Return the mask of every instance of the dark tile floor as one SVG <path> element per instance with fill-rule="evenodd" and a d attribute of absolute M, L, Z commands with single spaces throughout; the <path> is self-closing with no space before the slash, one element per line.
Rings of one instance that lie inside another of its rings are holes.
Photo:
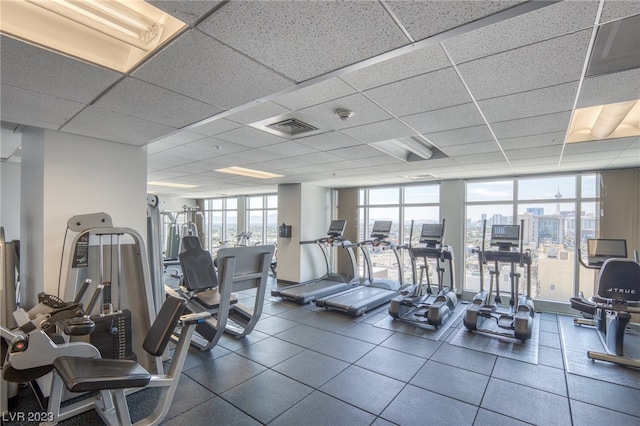
<path fill-rule="evenodd" d="M 185 364 L 176 396 L 164 425 L 371 425 L 401 424 L 406 425 L 510 425 L 527 424 L 550 425 L 640 425 L 640 372 L 611 365 L 590 367 L 578 352 L 565 350 L 564 340 L 572 338 L 566 317 L 548 313 L 538 313 L 536 340 L 526 342 L 538 348 L 528 347 L 520 359 L 514 359 L 514 344 L 492 336 L 472 334 L 473 340 L 483 344 L 470 348 L 463 345 L 469 334 L 457 318 L 439 340 L 432 339 L 427 330 L 390 320 L 385 307 L 357 318 L 309 305 L 301 306 L 268 296 L 261 320 L 250 335 L 240 340 L 225 336 L 214 350 L 204 353 L 192 348 Z M 155 389 L 147 389 L 128 397 L 133 419 L 141 417 L 156 400 Z M 61 424 L 102 424 L 96 413 L 89 412 Z M 18 403 L 24 407 L 33 404 L 26 389 Z M 239 298 L 252 298 L 251 294 L 240 294 Z"/>

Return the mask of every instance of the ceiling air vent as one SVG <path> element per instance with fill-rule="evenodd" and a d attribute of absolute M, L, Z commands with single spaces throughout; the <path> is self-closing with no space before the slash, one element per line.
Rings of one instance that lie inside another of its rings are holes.
<path fill-rule="evenodd" d="M 271 124 L 265 126 L 271 129 L 290 137 L 309 132 L 312 132 L 319 129 L 311 125 L 295 118 L 291 118 Z"/>

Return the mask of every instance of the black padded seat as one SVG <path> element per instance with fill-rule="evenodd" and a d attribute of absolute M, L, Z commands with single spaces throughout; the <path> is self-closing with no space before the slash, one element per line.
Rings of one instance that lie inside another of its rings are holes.
<path fill-rule="evenodd" d="M 196 236 L 186 236 L 182 238 L 182 243 L 185 250 L 179 254 L 179 259 L 183 274 L 183 279 L 185 287 L 190 291 L 201 291 L 211 289 L 218 285 L 217 276 L 210 253 L 201 247 L 200 239 Z"/>
<path fill-rule="evenodd" d="M 97 391 L 109 389 L 118 389 L 136 387 L 144 387 L 148 385 L 152 375 L 136 362 L 131 360 L 94 358 L 85 358 L 65 356 L 54 359 L 53 366 L 69 391 L 74 392 Z M 143 343 L 143 349 L 153 356 L 159 356 L 163 354 L 173 331 L 177 325 L 186 303 L 184 299 L 168 296 L 150 329 Z"/>
<path fill-rule="evenodd" d="M 144 387 L 149 384 L 152 375 L 135 361 L 125 360 L 117 360 L 94 358 L 81 358 L 64 356 L 54 360 L 54 367 L 63 380 L 68 390 L 74 392 L 99 391 L 105 389 L 110 389 Z"/>
<path fill-rule="evenodd" d="M 628 302 L 628 306 L 638 306 L 632 302 L 640 302 L 640 265 L 631 259 L 619 258 L 612 258 L 605 261 L 602 266 L 598 280 L 597 294 L 602 298 Z"/>

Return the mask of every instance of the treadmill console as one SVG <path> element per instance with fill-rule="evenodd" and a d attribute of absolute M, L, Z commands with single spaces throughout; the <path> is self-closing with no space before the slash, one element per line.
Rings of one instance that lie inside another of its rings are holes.
<path fill-rule="evenodd" d="M 611 258 L 627 258 L 626 240 L 622 239 L 589 239 L 587 242 L 588 255 L 587 260 L 590 267 L 601 267 L 605 261 Z"/>
<path fill-rule="evenodd" d="M 375 221 L 371 233 L 371 237 L 377 239 L 384 239 L 389 237 L 391 229 L 392 223 L 391 221 Z"/>
<path fill-rule="evenodd" d="M 327 234 L 328 235 L 332 237 L 341 237 L 344 232 L 346 225 L 346 220 L 332 220 L 329 228 Z"/>

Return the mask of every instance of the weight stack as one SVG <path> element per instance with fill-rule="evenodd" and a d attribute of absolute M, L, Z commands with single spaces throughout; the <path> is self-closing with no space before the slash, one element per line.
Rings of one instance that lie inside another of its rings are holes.
<path fill-rule="evenodd" d="M 95 323 L 95 330 L 90 336 L 90 343 L 98 349 L 102 358 L 117 359 L 128 359 L 135 360 L 136 356 L 132 349 L 131 311 L 127 310 L 102 316 L 98 315 L 90 317 Z"/>

